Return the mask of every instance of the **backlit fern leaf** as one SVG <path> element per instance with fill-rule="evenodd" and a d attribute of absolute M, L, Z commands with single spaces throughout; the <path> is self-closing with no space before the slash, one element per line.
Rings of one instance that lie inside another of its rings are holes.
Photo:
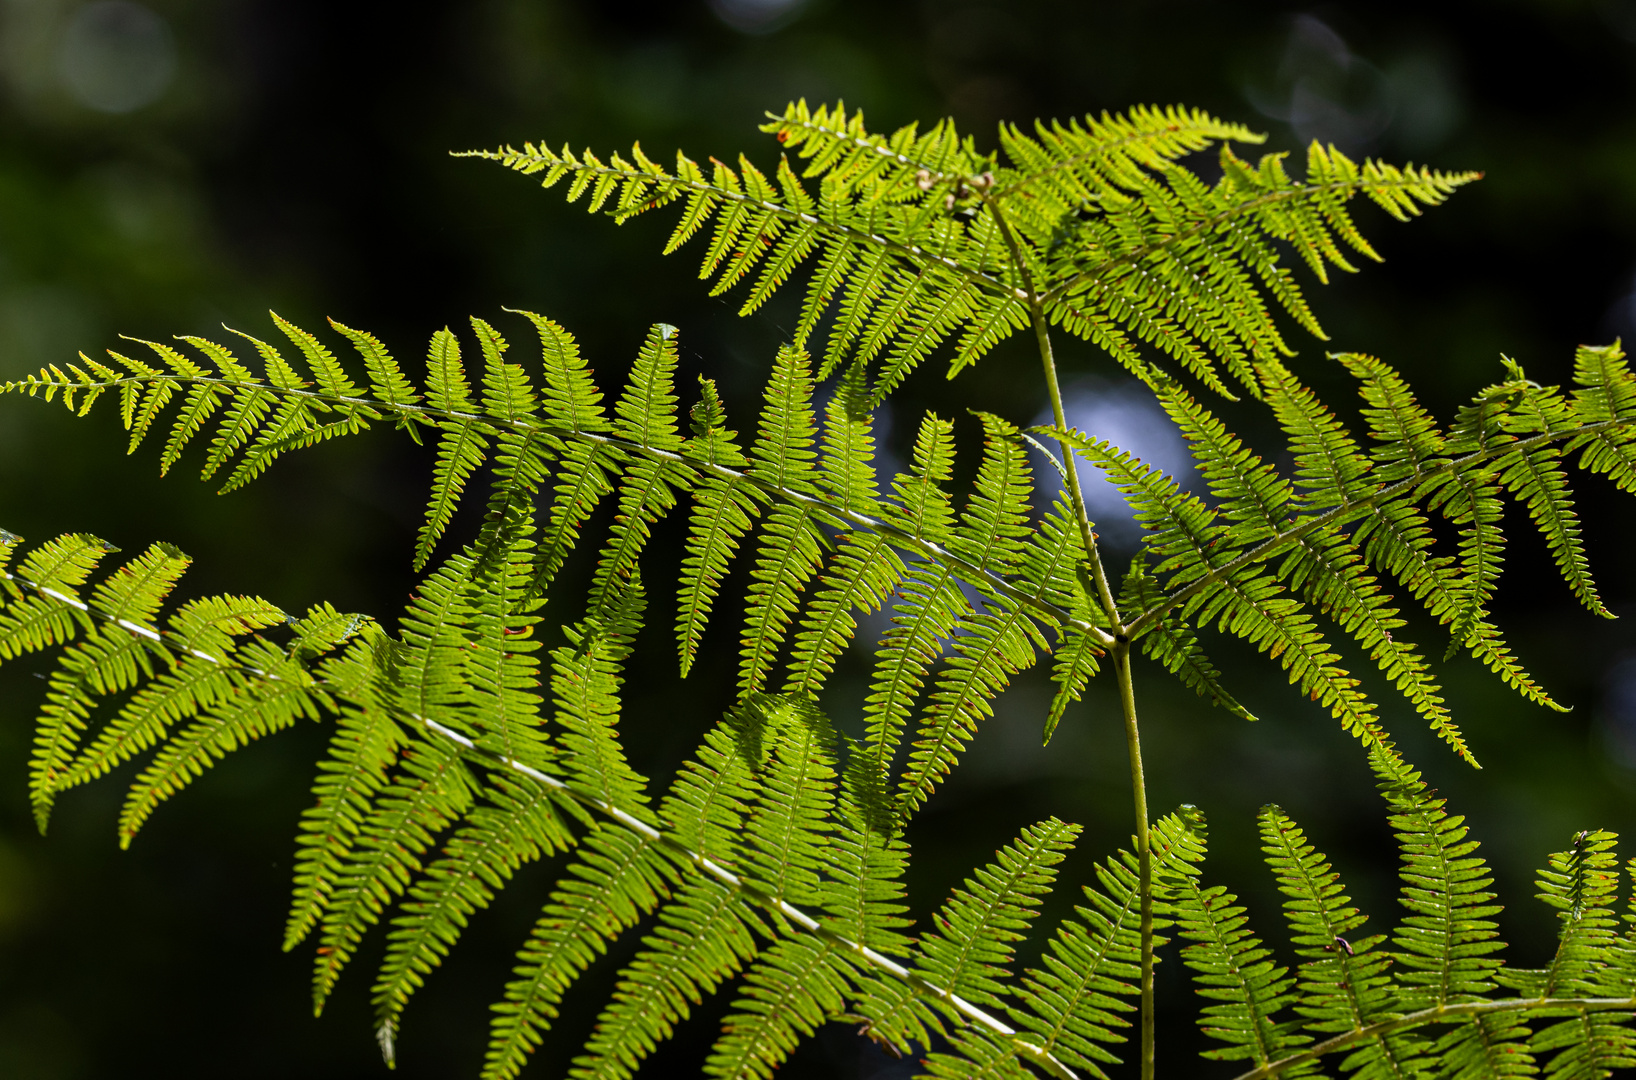
<path fill-rule="evenodd" d="M 1463 818 L 1446 814 L 1445 801 L 1424 786 L 1419 773 L 1398 759 L 1372 751 L 1371 762 L 1392 815 L 1389 819 L 1401 848 L 1401 903 L 1409 912 L 1395 933 L 1398 998 L 1396 1008 L 1406 1011 L 1475 999 L 1494 990 L 1493 975 L 1501 963 L 1491 955 L 1503 948 L 1491 918 L 1501 910 L 1488 890 L 1493 882 L 1484 860 L 1476 856 L 1477 842 L 1469 839 Z"/>
<path fill-rule="evenodd" d="M 876 775 L 884 780 L 891 768 L 911 711 L 928 669 L 967 607 L 950 569 L 918 561 L 909 566 L 894 606 L 893 623 L 880 641 L 864 711 L 867 726 L 868 750 Z M 952 424 L 929 413 L 917 434 L 911 472 L 894 478 L 894 490 L 899 505 L 891 517 L 904 531 L 941 545 L 949 542 L 956 520 L 950 499 L 942 488 L 952 474 L 953 454 Z"/>
<path fill-rule="evenodd" d="M 768 514 L 755 554 L 741 637 L 739 685 L 742 694 L 761 690 L 795 614 L 800 592 L 819 567 L 822 544 L 816 525 L 806 507 L 782 502 Z M 810 406 L 812 380 L 806 355 L 789 347 L 780 350 L 764 394 L 766 402 L 751 453 L 750 476 L 806 495 L 817 494 L 816 454 L 812 449 L 816 427 Z"/>
<path fill-rule="evenodd" d="M 1299 997 L 1296 1007 L 1307 1031 L 1323 1034 L 1362 1029 L 1394 1008 L 1394 995 L 1389 974 L 1390 958 L 1375 951 L 1386 936 L 1350 937 L 1367 919 L 1349 905 L 1337 876 L 1291 820 L 1276 806 L 1267 806 L 1260 814 L 1262 848 L 1287 900 L 1284 905 L 1296 954 L 1305 960 L 1299 971 Z M 1416 1072 L 1425 1046 L 1414 1034 L 1376 1036 L 1353 1051 L 1350 1059 L 1365 1077 L 1396 1077 Z M 1376 756 L 1387 756 L 1384 750 L 1375 748 Z"/>
<path fill-rule="evenodd" d="M 691 483 L 687 472 L 670 464 L 639 456 L 627 466 L 620 488 L 615 519 L 604 544 L 590 588 L 589 610 L 599 614 L 616 602 L 649 539 L 651 524 L 675 505 L 677 489 L 685 490 Z M 683 444 L 675 419 L 674 373 L 677 361 L 675 328 L 661 323 L 651 329 L 633 365 L 625 391 L 615 408 L 614 430 L 633 443 L 673 452 Z"/>
<path fill-rule="evenodd" d="M 1275 303 L 1315 332 L 1318 325 L 1270 245 L 1289 242 L 1322 280 L 1328 264 L 1350 269 L 1339 244 L 1374 256 L 1345 211 L 1346 201 L 1362 193 L 1399 218 L 1440 200 L 1474 176 L 1351 161 L 1337 151 L 1313 145 L 1304 181 L 1290 178 L 1276 154 L 1251 167 L 1225 148 L 1229 141 L 1260 141 L 1251 131 L 1191 109 L 1136 108 L 1127 114 L 1038 126 L 1034 137 L 1006 125 L 1000 131 L 1004 159 L 982 155 L 945 120 L 922 133 L 912 124 L 889 136 L 868 132 L 859 113 L 797 102 L 762 128 L 807 161 L 802 176 L 820 181 L 816 199 L 782 160 L 774 181 L 741 155 L 735 168 L 713 158 L 710 175 L 682 153 L 668 170 L 633 147 L 629 159 L 534 145 L 474 153 L 553 185 L 568 180 L 568 198 L 623 220 L 683 199 L 686 206 L 665 248 L 669 253 L 710 227 L 700 273 L 719 293 L 757 275 L 742 311 L 754 311 L 807 260 L 818 258 L 796 335 L 802 345 L 826 309 L 839 302 L 821 374 L 850 359 L 864 365 L 887 356 L 872 394 L 877 402 L 948 337 L 958 335 L 951 370 L 964 368 L 1028 322 L 1028 300 L 1038 301 L 1049 321 L 1094 341 L 1131 367 L 1141 369 L 1131 336 L 1169 353 L 1219 389 L 1218 363 L 1255 389 L 1244 358 L 1266 359 L 1286 350 L 1268 309 Z M 1179 163 L 1179 158 L 1222 143 L 1223 179 L 1209 187 Z"/>
<path fill-rule="evenodd" d="M 66 785 L 68 772 L 98 699 L 124 692 L 155 675 L 152 639 L 131 631 L 140 627 L 153 634 L 154 618 L 173 587 L 187 569 L 190 561 L 171 545 L 155 545 L 96 584 L 88 603 L 106 620 L 88 631 L 80 641 L 69 645 L 49 679 L 46 701 L 39 714 L 30 762 L 30 796 L 37 825 L 44 833 L 54 795 Z"/>
<path fill-rule="evenodd" d="M 906 814 L 917 810 L 951 768 L 980 722 L 992 715 L 991 699 L 1007 686 L 1010 676 L 1034 664 L 1037 649 L 1048 648 L 1039 630 L 1020 605 L 990 598 L 984 611 L 965 619 L 964 633 L 954 639 L 950 660 L 936 681 L 899 786 L 899 801 Z M 1027 536 L 1031 478 L 1026 457 L 1014 428 L 999 419 L 985 414 L 986 447 L 972 496 L 950 542 L 951 549 L 981 570 L 1004 574 L 1015 572 L 1023 554 L 1023 538 Z M 1063 546 L 1053 562 L 1072 565 L 1074 551 Z M 1043 573 L 1055 577 L 1055 567 Z"/>

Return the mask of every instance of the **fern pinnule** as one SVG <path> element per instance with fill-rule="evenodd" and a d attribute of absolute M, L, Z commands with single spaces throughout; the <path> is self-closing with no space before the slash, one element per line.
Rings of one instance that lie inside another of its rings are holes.
<path fill-rule="evenodd" d="M 1140 881 L 1135 857 L 1123 851 L 1097 864 L 1094 872 L 1101 889 L 1086 885 L 1083 891 L 1086 901 L 1060 922 L 1037 968 L 1027 969 L 1021 982 L 1026 992 L 1022 1005 L 1009 1009 L 1021 1028 L 1035 1034 L 1045 1052 L 1095 1076 L 1104 1076 L 1100 1064 L 1117 1064 L 1120 1060 L 1104 1047 L 1127 1041 L 1121 1030 L 1132 1026 L 1125 1015 L 1138 1009 L 1129 999 L 1139 997 L 1142 959 Z"/>
<path fill-rule="evenodd" d="M 555 706 L 554 723 L 563 730 L 559 738 L 567 772 L 576 783 L 608 805 L 619 808 L 643 820 L 652 821 L 646 791 L 647 779 L 630 766 L 617 732 L 621 713 L 622 662 L 630 652 L 630 641 L 641 621 L 645 600 L 639 577 L 629 582 L 615 607 L 564 630 L 569 643 L 552 651 L 550 684 Z"/>
<path fill-rule="evenodd" d="M 48 681 L 47 696 L 38 716 L 30 761 L 30 799 L 38 828 L 44 833 L 55 794 L 66 787 L 71 766 L 98 700 L 132 688 L 154 676 L 153 640 L 155 616 L 191 561 L 172 545 L 155 544 L 95 584 L 87 603 L 104 621 L 87 629 L 81 640 L 67 645 Z M 147 635 L 133 634 L 131 628 L 145 628 Z"/>
<path fill-rule="evenodd" d="M 458 677 L 464 688 L 464 713 L 470 716 L 467 725 L 479 747 L 507 759 L 539 767 L 549 757 L 539 709 L 540 697 L 533 689 L 539 685 L 539 641 L 533 638 L 543 600 L 530 592 L 533 546 L 523 529 L 524 534 L 507 545 L 504 562 L 492 572 L 480 573 L 468 587 L 472 613 L 461 653 L 464 666 Z"/>
<path fill-rule="evenodd" d="M 375 798 L 351 848 L 345 855 L 321 923 L 320 941 L 314 963 L 313 994 L 315 1012 L 321 1011 L 337 983 L 342 970 L 355 954 L 366 932 L 379 922 L 387 906 L 401 895 L 423 867 L 421 860 L 434 846 L 435 838 L 471 809 L 479 783 L 455 745 L 442 739 L 416 739 L 400 754 L 396 770 Z"/>
<path fill-rule="evenodd" d="M 994 862 L 978 870 L 959 887 L 932 920 L 932 929 L 921 937 L 918 965 L 937 984 L 981 1005 L 1000 1006 L 1008 989 L 1004 982 L 1017 945 L 1037 915 L 1040 898 L 1048 893 L 1057 873 L 1054 868 L 1065 858 L 1081 828 L 1053 818 L 1023 829 L 1015 841 L 998 851 Z"/>
<path fill-rule="evenodd" d="M 577 859 L 551 893 L 550 900 L 518 956 L 517 979 L 507 984 L 503 1000 L 495 1005 L 489 1045 L 482 1074 L 483 1080 L 510 1080 L 517 1075 L 556 1015 L 563 995 L 582 972 L 607 949 L 607 942 L 653 911 L 668 894 L 675 872 L 669 861 L 658 856 L 653 840 L 621 829 L 601 829 L 590 833 L 578 848 Z"/>
<path fill-rule="evenodd" d="M 1081 577 L 1088 577 L 1083 541 L 1074 510 L 1066 492 L 1061 492 L 1032 532 L 1020 560 L 1021 579 L 1027 583 L 1035 595 L 1093 624 L 1106 625 L 1107 619 L 1094 595 L 1094 583 L 1088 587 Z M 1056 688 L 1042 734 L 1046 744 L 1071 703 L 1079 700 L 1089 680 L 1099 672 L 1098 658 L 1105 654 L 1101 643 L 1083 629 L 1069 625 L 1058 625 L 1051 678 Z"/>
<path fill-rule="evenodd" d="M 1302 691 L 1329 709 L 1347 730 L 1369 746 L 1384 739 L 1372 702 L 1358 689 L 1358 680 L 1345 670 L 1301 604 L 1273 577 L 1252 564 L 1234 572 L 1230 560 L 1233 550 L 1231 529 L 1195 496 L 1183 493 L 1174 480 L 1109 444 L 1074 431 L 1053 431 L 1049 433 L 1108 475 L 1132 502 L 1150 534 L 1145 542 L 1160 560 L 1154 572 L 1170 572 L 1169 587 L 1216 578 L 1214 586 L 1188 602 L 1181 615 L 1202 624 L 1214 621 L 1222 629 L 1248 641 L 1270 656 L 1276 657 Z"/>
<path fill-rule="evenodd" d="M 234 659 L 257 674 L 253 679 L 234 679 L 231 691 L 191 715 L 191 721 L 169 735 L 154 757 L 133 782 L 119 817 L 120 846 L 127 847 L 160 803 L 174 796 L 220 759 L 250 742 L 287 729 L 300 719 L 318 721 L 334 706 L 332 697 L 303 664 L 269 642 L 254 640 L 238 648 Z"/>
<path fill-rule="evenodd" d="M 1389 820 L 1400 846 L 1402 888 L 1399 902 L 1408 912 L 1393 936 L 1399 1011 L 1407 1011 L 1472 1000 L 1493 990 L 1492 976 L 1501 963 L 1491 955 L 1502 949 L 1492 917 L 1501 911 L 1488 889 L 1494 882 L 1461 817 L 1446 814 L 1445 801 L 1424 786 L 1420 774 L 1400 759 L 1373 750 L 1369 758 L 1391 812 Z"/>
<path fill-rule="evenodd" d="M 762 689 L 797 611 L 799 595 L 820 567 L 823 542 L 808 506 L 780 503 L 768 513 L 757 545 L 747 595 L 740 650 L 739 691 L 746 694 Z M 817 495 L 819 478 L 814 449 L 816 423 L 810 404 L 813 382 L 806 354 L 789 347 L 780 350 L 765 390 L 765 404 L 751 451 L 750 476 L 807 495 Z"/>
<path fill-rule="evenodd" d="M 385 954 L 372 994 L 376 1015 L 376 1036 L 387 1064 L 395 1064 L 395 1038 L 404 1006 L 426 977 L 451 951 L 472 915 L 486 906 L 522 866 L 572 846 L 573 838 L 558 813 L 551 790 L 497 772 L 482 788 L 487 805 L 476 806 L 444 845 L 442 857 L 431 863 L 418 882 L 410 887 L 400 915 L 393 919 Z"/>
<path fill-rule="evenodd" d="M 1286 899 L 1284 906 L 1296 955 L 1305 960 L 1299 971 L 1299 999 L 1295 1010 L 1303 1016 L 1306 1031 L 1324 1034 L 1360 1030 L 1394 1009 L 1396 995 L 1389 976 L 1390 956 L 1377 950 L 1387 936 L 1351 937 L 1366 921 L 1343 893 L 1339 877 L 1282 810 L 1270 805 L 1260 812 L 1260 830 L 1263 850 Z M 1351 1059 L 1363 1068 L 1365 1076 L 1398 1076 L 1419 1070 L 1425 1041 L 1412 1033 L 1376 1035 L 1352 1051 Z M 1386 748 L 1373 749 L 1379 757 L 1390 757 Z"/>
<path fill-rule="evenodd" d="M 834 943 L 814 938 L 781 939 L 771 946 L 744 975 L 742 993 L 723 1022 L 723 1032 L 705 1063 L 704 1074 L 717 1077 L 769 1080 L 805 1038 L 826 1021 L 842 1013 L 850 993 L 849 970 Z"/>
<path fill-rule="evenodd" d="M 1313 1040 L 1276 1016 L 1299 999 L 1293 991 L 1297 980 L 1271 958 L 1272 953 L 1249 928 L 1246 910 L 1224 886 L 1203 886 L 1195 857 L 1174 860 L 1163 880 L 1164 893 L 1179 936 L 1193 943 L 1182 948 L 1181 961 L 1193 970 L 1200 997 L 1220 1003 L 1202 1006 L 1197 1021 L 1204 1035 L 1227 1046 L 1200 1052 L 1205 1058 L 1219 1060 L 1244 1060 L 1263 1067 Z M 1291 1070 L 1296 1075 L 1309 1070 Z"/>
<path fill-rule="evenodd" d="M 906 814 L 918 809 L 950 769 L 980 723 L 992 715 L 991 699 L 1007 686 L 1010 676 L 1034 664 L 1037 650 L 1047 649 L 1044 637 L 1020 604 L 990 597 L 984 611 L 962 619 L 967 632 L 954 638 L 949 662 L 937 678 L 915 738 L 899 788 L 899 803 Z M 979 469 L 973 493 L 950 541 L 950 548 L 980 570 L 1003 574 L 1014 573 L 1023 557 L 1032 485 L 1027 459 L 1014 428 L 998 418 L 982 414 L 986 435 L 984 457 Z M 1042 572 L 1054 578 L 1072 559 L 1077 550 L 1064 545 L 1055 552 L 1054 564 Z"/>
<path fill-rule="evenodd" d="M 152 748 L 171 728 L 234 691 L 236 684 L 229 659 L 234 649 L 232 638 L 288 623 L 291 617 L 266 601 L 251 597 L 218 596 L 189 600 L 166 618 L 165 636 L 174 647 L 161 653 L 166 666 L 137 690 L 116 715 L 97 731 L 89 746 L 78 754 L 58 782 L 61 789 L 104 776 L 119 765 Z"/>
<path fill-rule="evenodd" d="M 692 666 L 709 616 L 730 562 L 760 511 L 759 490 L 708 475 L 693 488 L 694 506 L 689 519 L 689 528 L 678 588 L 677 632 L 682 676 L 686 677 Z M 714 381 L 700 379 L 701 398 L 691 411 L 693 436 L 687 444 L 687 453 L 708 462 L 743 469 L 748 463 L 738 445 L 735 432 L 726 428 L 726 417 Z"/>
<path fill-rule="evenodd" d="M 639 456 L 627 464 L 619 490 L 615 520 L 604 543 L 590 587 L 589 610 L 598 614 L 617 602 L 626 581 L 635 573 L 637 562 L 651 535 L 651 525 L 675 505 L 678 493 L 691 486 L 692 478 L 686 470 L 671 463 Z M 683 441 L 677 427 L 674 376 L 677 360 L 675 328 L 660 323 L 650 330 L 630 372 L 626 388 L 615 408 L 615 431 L 634 443 L 667 451 L 679 450 Z"/>
<path fill-rule="evenodd" d="M 319 924 L 341 878 L 346 860 L 374 801 L 408 739 L 384 699 L 372 676 L 360 679 L 351 704 L 341 710 L 313 786 L 314 805 L 303 811 L 298 831 L 291 905 L 286 924 L 283 948 L 288 952 L 304 941 Z"/>
<path fill-rule="evenodd" d="M 1241 719 L 1252 721 L 1258 719 L 1220 685 L 1220 672 L 1204 652 L 1193 629 L 1180 617 L 1173 621 L 1162 617 L 1140 638 L 1144 654 L 1159 662 L 1199 696 L 1205 697 L 1214 705 Z M 1144 557 L 1139 553 L 1131 562 L 1122 585 L 1121 606 L 1130 611 L 1155 611 L 1161 599 L 1158 584 L 1149 571 Z"/>
<path fill-rule="evenodd" d="M 757 936 L 770 936 L 753 909 L 745 909 L 734 892 L 714 879 L 694 878 L 680 889 L 675 899 L 660 910 L 658 926 L 644 939 L 644 949 L 621 972 L 609 1005 L 601 1014 L 583 1055 L 577 1058 L 568 1074 L 576 1080 L 624 1080 L 634 1074 L 641 1061 L 672 1035 L 675 1025 L 691 1014 L 690 1004 L 717 990 L 726 979 L 737 974 L 759 951 Z"/>
<path fill-rule="evenodd" d="M 876 775 L 884 780 L 891 768 L 914 703 L 924 683 L 926 673 L 966 609 L 966 601 L 947 565 L 929 566 L 924 559 L 909 564 L 893 606 L 892 624 L 879 643 L 864 712 L 867 726 L 867 755 L 872 759 Z M 892 479 L 896 503 L 888 505 L 889 520 L 912 535 L 943 545 L 950 542 L 956 520 L 951 500 L 942 487 L 952 475 L 954 448 L 951 422 L 928 413 L 916 437 L 911 470 Z"/>
<path fill-rule="evenodd" d="M 450 523 L 467 481 L 486 459 L 488 440 L 484 425 L 474 419 L 446 423 L 439 439 L 426 520 L 417 539 L 414 567 L 417 572 L 426 565 L 436 544 Z M 462 365 L 459 340 L 446 328 L 433 334 L 428 357 L 428 398 L 435 409 L 469 415 L 473 407 L 470 398 L 470 387 Z"/>
<path fill-rule="evenodd" d="M 1561 575 L 1579 601 L 1593 613 L 1609 619 L 1616 617 L 1602 604 L 1590 572 L 1577 515 L 1564 468 L 1559 459 L 1564 451 L 1557 445 L 1544 445 L 1525 450 L 1519 449 L 1500 458 L 1493 466 L 1505 488 L 1526 505 L 1533 521 L 1543 535 Z M 1519 366 L 1515 368 L 1514 380 L 1523 385 L 1518 402 L 1504 423 L 1510 432 L 1522 436 L 1573 430 L 1579 419 L 1570 404 L 1554 389 L 1538 388 L 1528 383 Z"/>

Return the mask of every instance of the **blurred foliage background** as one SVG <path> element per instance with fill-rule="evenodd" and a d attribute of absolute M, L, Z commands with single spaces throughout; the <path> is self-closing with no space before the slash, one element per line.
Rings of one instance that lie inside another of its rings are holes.
<path fill-rule="evenodd" d="M 538 138 L 611 150 L 639 138 L 650 154 L 774 157 L 760 115 L 796 96 L 865 106 L 875 129 L 951 114 L 989 148 L 996 123 L 1182 101 L 1260 126 L 1278 150 L 1330 139 L 1347 151 L 1485 171 L 1488 178 L 1410 227 L 1363 213 L 1386 263 L 1312 294 L 1332 342 L 1298 338 L 1298 370 L 1342 401 L 1326 348 L 1371 351 L 1396 362 L 1443 415 L 1497 372 L 1502 350 L 1544 382 L 1566 378 L 1573 345 L 1636 333 L 1636 0 L 1510 0 L 1289 4 L 1184 0 L 689 0 L 681 3 L 512 0 L 333 4 L 282 0 L 0 0 L 0 379 L 136 337 L 214 332 L 223 321 L 262 334 L 268 306 L 310 327 L 331 314 L 415 356 L 433 328 L 492 317 L 526 349 L 525 328 L 502 305 L 548 312 L 578 333 L 606 382 L 618 377 L 651 321 L 681 326 L 686 364 L 719 377 L 744 428 L 771 355 L 793 321 L 787 305 L 742 320 L 693 281 L 694 256 L 657 257 L 669 220 L 614 227 L 505 172 L 445 152 Z M 351 1077 L 383 1073 L 369 1033 L 367 954 L 320 1021 L 307 1008 L 308 956 L 277 951 L 294 832 L 322 732 L 301 730 L 239 754 L 162 813 L 127 854 L 113 842 L 118 785 L 96 786 L 62 800 L 49 839 L 36 836 L 26 814 L 24 761 L 44 663 L 0 670 L 0 1078 L 59 1080 L 144 1076 Z M 292 610 L 321 599 L 391 620 L 412 584 L 407 563 L 426 478 L 426 454 L 386 431 L 290 457 L 249 490 L 221 499 L 182 473 L 161 482 L 150 453 L 126 460 L 112 413 L 76 422 L 52 406 L 0 400 L 0 524 L 33 539 L 88 529 L 128 549 L 167 538 L 197 557 L 191 589 L 257 592 Z M 1626 827 L 1636 786 L 1636 634 L 1579 612 L 1549 571 L 1543 546 L 1518 528 L 1500 614 L 1521 654 L 1572 713 L 1558 716 L 1520 703 L 1467 660 L 1442 667 L 1451 699 L 1486 769 L 1462 767 L 1386 696 L 1406 750 L 1465 814 L 1499 867 L 1508 938 L 1542 955 L 1553 921 L 1529 897 L 1533 867 L 1581 826 Z M 1276 902 L 1254 846 L 1254 808 L 1276 800 L 1304 824 L 1385 929 L 1396 919 L 1391 844 L 1359 748 L 1261 661 L 1217 647 L 1232 688 L 1264 720 L 1237 723 L 1148 672 L 1140 681 L 1155 806 L 1194 801 L 1212 817 L 1213 875 L 1262 905 L 1257 927 L 1277 934 Z M 1051 812 L 1089 826 L 1055 906 L 1128 831 L 1128 788 L 1115 704 L 1098 689 L 1041 748 L 1042 683 L 1026 680 L 1005 695 L 961 771 L 913 827 L 913 899 L 922 914 L 1020 826 Z M 399 1057 L 409 1077 L 475 1076 L 488 1014 L 556 867 L 525 872 L 409 1008 Z M 633 677 L 627 724 L 642 767 L 661 779 L 694 744 L 731 685 L 732 621 L 717 624 L 712 661 L 680 684 L 660 618 Z M 1042 407 L 1033 360 L 1011 349 L 950 384 L 927 364 L 883 417 L 899 450 L 921 409 L 983 406 L 1025 423 Z M 1166 460 L 1166 432 L 1099 355 L 1071 341 L 1061 346 L 1078 415 Z M 1587 481 L 1582 501 L 1605 597 L 1623 614 L 1636 602 L 1633 507 Z M 786 1076 L 913 1075 L 837 1025 L 786 1067 Z M 1191 1058 L 1190 997 L 1175 963 L 1162 964 L 1166 1069 L 1231 1074 Z M 691 1074 L 715 1024 L 708 1007 L 650 1067 L 654 1076 Z M 533 1070 L 559 1073 L 593 1014 L 568 1013 Z M 845 725 L 867 671 L 856 662 L 837 676 L 827 702 Z M 576 617 L 572 577 L 554 592 L 548 618 Z M 1441 638 L 1420 624 L 1414 636 L 1440 655 Z M 608 987 L 606 962 L 586 987 Z"/>

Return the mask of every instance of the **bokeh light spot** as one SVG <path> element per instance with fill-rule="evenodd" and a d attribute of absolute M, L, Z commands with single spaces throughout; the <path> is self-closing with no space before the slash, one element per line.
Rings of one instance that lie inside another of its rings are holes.
<path fill-rule="evenodd" d="M 76 100 L 93 110 L 113 114 L 129 113 L 157 101 L 175 75 L 176 53 L 173 37 L 165 20 L 146 7 L 126 0 L 98 0 L 80 9 L 74 16 L 63 39 L 59 58 L 60 72 L 64 85 Z"/>

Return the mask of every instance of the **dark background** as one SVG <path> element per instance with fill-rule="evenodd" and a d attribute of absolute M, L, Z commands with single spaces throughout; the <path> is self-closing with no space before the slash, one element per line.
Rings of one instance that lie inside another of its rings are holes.
<path fill-rule="evenodd" d="M 490 164 L 448 158 L 446 151 L 540 138 L 612 151 L 639 137 L 648 153 L 775 159 L 756 122 L 794 96 L 865 106 L 876 130 L 950 114 L 991 148 L 995 123 L 1182 101 L 1258 126 L 1276 150 L 1332 139 L 1349 152 L 1485 171 L 1486 179 L 1410 227 L 1359 211 L 1386 262 L 1312 292 L 1331 344 L 1292 334 L 1299 370 L 1340 401 L 1326 347 L 1378 352 L 1400 366 L 1443 416 L 1514 357 L 1545 383 L 1567 378 L 1573 347 L 1636 329 L 1636 1 L 1323 4 L 930 0 L 917 4 L 734 0 L 620 5 L 529 0 L 379 4 L 151 1 L 148 7 L 9 0 L 0 5 L 0 380 L 135 336 L 215 332 L 222 321 L 265 335 L 268 306 L 310 327 L 329 314 L 416 356 L 431 330 L 482 314 L 526 350 L 526 326 L 501 305 L 544 311 L 576 330 L 607 385 L 620 374 L 650 321 L 682 327 L 686 370 L 716 374 L 746 429 L 767 361 L 793 322 L 789 300 L 742 321 L 693 281 L 697 252 L 658 258 L 670 217 L 615 227 Z M 308 954 L 278 952 L 294 830 L 324 733 L 301 729 L 237 755 L 160 813 L 128 853 L 113 840 L 121 787 L 109 782 L 64 797 L 45 840 L 28 821 L 24 762 L 47 661 L 33 657 L 0 671 L 0 1077 L 57 1080 L 147 1076 L 350 1077 L 382 1073 L 369 1032 L 367 949 L 320 1021 L 308 1009 Z M 410 587 L 409 554 L 424 495 L 427 455 L 386 430 L 288 458 L 250 490 L 219 499 L 182 469 L 160 481 L 151 448 L 127 460 L 112 412 L 75 422 L 56 405 L 0 400 L 0 524 L 37 541 L 67 530 L 92 530 L 129 550 L 169 538 L 197 557 L 190 590 L 256 592 L 291 610 L 322 599 L 391 619 Z M 1388 695 L 1383 713 L 1408 753 L 1465 814 L 1497 867 L 1516 963 L 1543 961 L 1553 922 L 1529 897 L 1532 868 L 1580 827 L 1629 825 L 1636 782 L 1636 638 L 1577 609 L 1518 515 L 1500 615 L 1524 661 L 1573 712 L 1558 716 L 1514 698 L 1468 659 L 1438 671 L 1485 770 L 1461 765 Z M 1256 927 L 1277 937 L 1276 901 L 1255 849 L 1254 810 L 1276 800 L 1304 824 L 1385 930 L 1395 918 L 1390 844 L 1359 748 L 1263 660 L 1217 645 L 1233 690 L 1264 718 L 1250 726 L 1211 710 L 1147 666 L 1139 673 L 1154 807 L 1197 802 L 1212 819 L 1212 874 L 1259 905 Z M 922 914 L 1017 828 L 1050 812 L 1088 826 L 1080 850 L 1062 869 L 1073 886 L 1129 832 L 1128 787 L 1114 701 L 1098 686 L 1044 750 L 1037 735 L 1048 687 L 1031 677 L 1007 693 L 957 776 L 913 827 L 912 899 Z M 410 1006 L 400 1051 L 405 1076 L 475 1076 L 488 1013 L 552 877 L 547 866 L 524 873 Z M 639 764 L 662 781 L 711 720 L 732 680 L 732 619 L 721 619 L 692 680 L 677 682 L 663 608 L 657 608 L 628 702 L 628 739 Z M 1027 351 L 1006 347 L 952 385 L 929 363 L 899 396 L 892 439 L 899 449 L 925 406 L 958 412 L 972 401 L 1026 423 L 1042 397 Z M 1591 553 L 1610 607 L 1632 609 L 1631 505 L 1589 478 L 1580 483 Z M 907 1076 L 838 1026 L 786 1067 L 790 1076 Z M 1188 995 L 1173 960 L 1163 965 L 1167 1071 L 1232 1074 L 1191 1057 Z M 654 1076 L 693 1073 L 714 1027 L 707 1009 L 652 1066 Z M 1103 358 L 1072 340 L 1058 344 L 1066 373 L 1087 395 L 1119 389 Z M 560 1073 L 592 1015 L 568 1012 L 532 1072 Z M 854 657 L 827 699 L 844 725 L 868 671 Z M 551 620 L 576 618 L 578 591 L 571 574 L 546 609 Z M 609 984 L 606 964 L 587 980 L 591 999 Z M 1412 625 L 1434 657 L 1443 639 Z M 656 548 L 649 580 L 671 572 Z"/>

